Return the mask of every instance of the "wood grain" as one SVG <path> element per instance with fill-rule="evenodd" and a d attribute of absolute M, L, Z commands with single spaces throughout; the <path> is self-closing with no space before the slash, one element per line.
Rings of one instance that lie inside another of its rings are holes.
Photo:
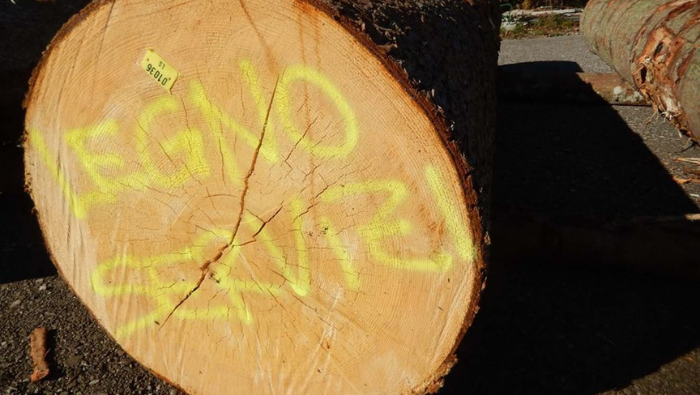
<path fill-rule="evenodd" d="M 421 393 L 436 390 L 454 362 L 453 351 L 475 315 L 483 278 L 493 104 L 496 28 L 484 28 L 471 46 L 493 70 L 479 71 L 485 81 L 448 81 L 467 72 L 448 71 L 458 64 L 431 65 L 437 81 L 453 90 L 427 94 L 409 78 L 410 72 L 363 30 L 351 12 L 322 3 L 297 2 L 99 1 L 72 19 L 54 39 L 35 75 L 27 103 L 27 181 L 50 252 L 59 271 L 104 328 L 140 363 L 191 394 Z M 441 4 L 471 26 L 483 21 L 491 2 Z M 463 113 L 464 105 L 487 109 L 490 113 Z M 418 8 L 406 9 L 403 15 L 415 18 Z"/>

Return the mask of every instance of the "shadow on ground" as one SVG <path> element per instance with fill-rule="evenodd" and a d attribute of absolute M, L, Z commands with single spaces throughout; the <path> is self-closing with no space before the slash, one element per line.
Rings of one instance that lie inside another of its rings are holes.
<path fill-rule="evenodd" d="M 607 270 L 574 270 L 550 266 L 506 266 L 493 263 L 479 316 L 458 350 L 460 361 L 447 378 L 442 394 L 596 394 L 603 391 L 627 386 L 633 380 L 658 370 L 661 365 L 677 358 L 698 346 L 700 322 L 697 312 L 697 301 L 700 296 L 697 283 L 660 280 Z M 698 382 L 682 382 L 689 378 L 681 376 L 673 378 L 683 384 L 674 394 L 696 394 Z"/>
<path fill-rule="evenodd" d="M 540 265 L 536 262 L 510 261 L 492 261 L 479 314 L 458 351 L 460 361 L 447 378 L 442 394 L 592 394 L 627 386 L 633 380 L 658 370 L 660 366 L 700 346 L 700 317 L 697 313 L 700 288 L 696 282 L 632 273 L 609 266 L 568 266 L 566 261 L 556 265 Z M 500 103 L 494 172 L 493 211 L 512 209 L 550 214 L 618 216 L 687 214 L 698 212 L 698 207 L 689 199 L 639 137 L 611 107 L 513 103 Z M 577 71 L 570 62 L 547 62 L 535 66 L 545 69 Z M 678 393 L 698 393 L 700 382 L 686 382 L 682 376 Z M 493 229 L 494 248 L 508 249 L 509 245 L 499 245 L 498 229 Z"/>

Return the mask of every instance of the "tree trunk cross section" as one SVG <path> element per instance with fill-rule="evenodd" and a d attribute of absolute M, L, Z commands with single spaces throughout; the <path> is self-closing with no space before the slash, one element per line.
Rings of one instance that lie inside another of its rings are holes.
<path fill-rule="evenodd" d="M 489 1 L 447 1 L 437 5 L 418 5 L 283 1 L 182 2 L 118 1 L 96 1 L 64 26 L 47 51 L 34 76 L 27 100 L 26 137 L 27 181 L 52 258 L 65 279 L 103 327 L 132 355 L 149 369 L 191 394 L 279 394 L 422 393 L 436 390 L 454 362 L 454 349 L 474 317 L 483 283 L 493 106 L 497 27 L 490 18 L 493 7 Z M 405 44 L 442 23 L 462 26 L 473 35 L 428 51 Z M 371 20 L 382 13 L 397 12 L 407 24 L 380 41 L 388 26 Z M 474 65 L 453 63 L 465 57 L 461 44 L 474 48 Z M 417 65 L 439 53 L 443 63 Z"/>

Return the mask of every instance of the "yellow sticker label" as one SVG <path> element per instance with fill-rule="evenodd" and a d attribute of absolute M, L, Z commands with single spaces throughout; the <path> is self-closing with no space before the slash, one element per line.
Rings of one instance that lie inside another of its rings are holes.
<path fill-rule="evenodd" d="M 149 49 L 146 54 L 141 63 L 143 70 L 147 72 L 156 82 L 167 90 L 170 91 L 178 76 L 178 72 L 160 56 L 152 50 Z"/>

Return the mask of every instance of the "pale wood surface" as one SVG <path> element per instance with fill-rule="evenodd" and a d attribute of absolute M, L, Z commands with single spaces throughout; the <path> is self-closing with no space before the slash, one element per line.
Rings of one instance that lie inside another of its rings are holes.
<path fill-rule="evenodd" d="M 134 357 L 157 374 L 192 394 L 255 393 L 279 394 L 404 393 L 428 390 L 451 367 L 454 347 L 472 317 L 481 283 L 482 241 L 474 235 L 475 206 L 468 207 L 460 160 L 446 145 L 431 116 L 370 50 L 324 12 L 295 1 L 189 2 L 116 1 L 95 3 L 59 33 L 38 71 L 28 100 L 26 161 L 29 185 L 48 246 L 58 269 L 105 329 Z M 169 91 L 141 66 L 148 49 L 160 55 L 179 75 Z"/>

